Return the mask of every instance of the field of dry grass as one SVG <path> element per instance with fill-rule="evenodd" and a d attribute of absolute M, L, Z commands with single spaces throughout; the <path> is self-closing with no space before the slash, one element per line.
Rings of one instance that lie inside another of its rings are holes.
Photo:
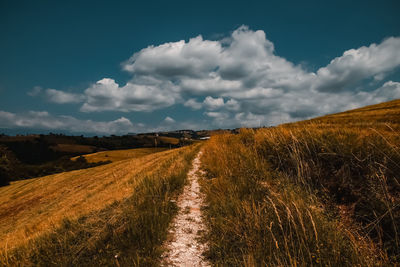
<path fill-rule="evenodd" d="M 169 148 L 135 148 L 137 149 L 117 150 L 105 151 L 94 153 L 83 155 L 84 158 L 90 163 L 103 162 L 108 161 L 115 162 L 127 159 L 131 159 L 138 158 L 154 153 L 161 152 L 166 150 Z M 70 158 L 73 160 L 77 159 L 79 157 L 72 157 L 74 158 Z"/>
<path fill-rule="evenodd" d="M 191 161 L 203 143 L 202 165 L 206 175 L 200 182 L 206 197 L 205 220 L 208 229 L 203 236 L 208 242 L 207 258 L 217 266 L 386 266 L 400 264 L 400 100 L 389 102 L 301 122 L 263 129 L 242 129 L 239 134 L 229 134 L 225 132 L 215 135 L 207 142 L 170 150 L 152 148 L 101 152 L 85 156 L 89 162 L 113 161 L 109 164 L 89 169 L 62 173 L 34 179 L 14 182 L 0 189 L 0 265 L 39 266 L 157 266 L 163 251 L 161 244 L 166 239 L 168 226 L 177 211 L 175 201 L 185 182 Z"/>
<path fill-rule="evenodd" d="M 366 128 L 370 127 L 377 129 L 388 130 L 388 127 L 396 130 L 400 130 L 400 99 L 391 101 L 347 111 L 339 113 L 328 115 L 297 123 L 288 125 L 296 126 L 299 124 L 307 124 L 309 123 L 323 127 L 332 126 L 330 127 L 344 126 L 347 128 Z"/>
<path fill-rule="evenodd" d="M 55 237 L 62 238 L 67 234 L 61 234 L 65 229 L 65 222 L 71 223 L 85 221 L 86 226 L 80 225 L 85 228 L 90 223 L 108 219 L 120 229 L 124 227 L 123 222 L 126 211 L 132 212 L 141 208 L 139 204 L 145 201 L 146 205 L 150 205 L 145 198 L 151 196 L 151 192 L 159 190 L 158 194 L 162 199 L 161 206 L 168 202 L 173 193 L 183 185 L 186 172 L 190 165 L 190 161 L 196 151 L 196 146 L 182 148 L 154 153 L 131 159 L 122 160 L 116 151 L 116 157 L 119 161 L 110 164 L 88 169 L 69 172 L 28 180 L 14 182 L 8 186 L 0 188 L 0 264 L 7 264 L 24 262 L 24 265 L 34 265 L 39 256 L 41 264 L 54 264 L 45 259 L 40 258 L 43 250 L 50 255 L 58 254 L 60 249 L 67 249 L 63 246 L 50 240 Z M 103 225 L 91 226 L 86 231 L 99 234 L 107 232 Z M 60 265 L 65 264 L 72 255 L 60 255 Z M 168 208 L 168 221 L 175 209 Z M 127 205 L 128 201 L 133 201 L 136 205 Z M 154 209 L 160 209 L 153 200 Z M 67 246 L 77 245 L 76 240 Z M 83 243 L 79 245 L 86 247 L 90 245 Z M 120 220 L 115 221 L 116 217 L 121 216 Z M 146 227 L 144 227 L 138 231 L 145 231 Z M 137 253 L 131 255 L 140 258 Z M 71 235 L 73 230 L 68 230 Z M 143 216 L 149 213 L 143 212 Z M 142 227 L 139 225 L 131 227 Z M 114 209 L 109 207 L 114 205 Z M 57 258 L 52 260 L 57 262 Z M 147 187 L 151 184 L 151 188 Z"/>
<path fill-rule="evenodd" d="M 237 135 L 227 134 L 214 136 L 204 147 L 203 162 L 208 177 L 203 181 L 203 189 L 206 193 L 208 206 L 205 210 L 209 232 L 206 237 L 211 244 L 207 255 L 214 264 L 236 266 L 309 266 L 313 265 L 332 266 L 370 266 L 400 264 L 400 232 L 400 137 L 398 116 L 400 109 L 399 100 L 387 103 L 304 122 L 289 124 L 278 127 L 258 130 L 244 129 Z"/>
<path fill-rule="evenodd" d="M 179 144 L 180 140 L 177 138 L 162 136 L 158 137 L 157 140 L 158 144 L 170 144 L 175 145 Z"/>

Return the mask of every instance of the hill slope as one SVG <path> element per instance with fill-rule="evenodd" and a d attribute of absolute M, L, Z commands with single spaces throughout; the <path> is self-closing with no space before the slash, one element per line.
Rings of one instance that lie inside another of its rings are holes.
<path fill-rule="evenodd" d="M 90 163 L 105 162 L 109 161 L 114 162 L 129 159 L 139 158 L 153 153 L 160 152 L 167 150 L 169 148 L 134 148 L 136 149 L 117 150 L 105 151 L 88 154 L 81 156 L 86 159 L 86 161 Z M 80 157 L 74 157 L 70 159 L 72 160 L 76 160 Z"/>
<path fill-rule="evenodd" d="M 206 257 L 215 265 L 228 266 L 312 266 L 379 266 L 394 265 L 400 263 L 400 135 L 398 131 L 400 100 L 266 129 L 241 129 L 239 134 L 222 133 L 214 136 L 204 146 L 201 160 L 205 174 L 201 186 L 206 197 L 205 221 L 208 229 L 203 235 L 209 244 Z M 162 251 L 161 245 L 167 236 L 167 228 L 178 209 L 174 200 L 183 187 L 190 164 L 200 144 L 187 147 L 150 154 L 148 150 L 103 152 L 86 156 L 90 160 L 110 158 L 114 163 L 89 169 L 69 172 L 14 183 L 0 189 L 0 265 L 55 265 L 60 266 L 81 265 L 150 266 L 158 264 Z"/>
<path fill-rule="evenodd" d="M 368 106 L 339 113 L 324 116 L 315 118 L 301 123 L 310 122 L 320 124 L 340 124 L 348 126 L 368 126 L 379 127 L 385 124 L 398 128 L 400 124 L 400 99 Z"/>
<path fill-rule="evenodd" d="M 127 248 L 131 251 L 129 255 L 118 259 L 121 262 L 154 261 L 155 246 L 161 243 L 166 234 L 162 229 L 166 228 L 176 210 L 170 199 L 183 185 L 190 162 L 194 155 L 197 146 L 192 146 L 150 154 L 137 158 L 118 161 L 110 164 L 89 169 L 67 172 L 28 180 L 12 182 L 11 185 L 0 188 L 0 264 L 38 265 L 86 265 L 87 263 L 105 265 L 115 264 L 114 254 L 122 255 Z M 146 249 L 134 250 L 141 247 L 148 247 Z"/>
<path fill-rule="evenodd" d="M 278 127 L 259 129 L 242 129 L 238 135 L 226 134 L 215 136 L 205 145 L 202 160 L 209 179 L 204 182 L 203 189 L 207 196 L 206 220 L 210 230 L 207 236 L 210 244 L 208 255 L 214 264 L 224 266 L 296 266 L 300 265 L 309 266 L 377 266 L 398 265 L 400 261 L 400 167 L 399 100 L 305 121 L 282 125 Z"/>

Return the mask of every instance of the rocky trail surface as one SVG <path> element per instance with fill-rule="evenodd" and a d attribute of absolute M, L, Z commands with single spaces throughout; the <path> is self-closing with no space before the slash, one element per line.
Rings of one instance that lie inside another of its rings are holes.
<path fill-rule="evenodd" d="M 176 217 L 172 222 L 172 226 L 169 232 L 170 236 L 169 240 L 165 243 L 166 252 L 163 256 L 162 266 L 210 266 L 210 264 L 204 259 L 202 255 L 206 247 L 199 240 L 199 233 L 205 230 L 205 226 L 203 223 L 201 208 L 203 204 L 204 198 L 200 191 L 200 187 L 198 182 L 200 170 L 200 161 L 201 153 L 200 151 L 193 161 L 192 169 L 188 173 L 188 183 L 184 188 L 183 192 L 178 198 L 177 203 L 179 211 Z"/>

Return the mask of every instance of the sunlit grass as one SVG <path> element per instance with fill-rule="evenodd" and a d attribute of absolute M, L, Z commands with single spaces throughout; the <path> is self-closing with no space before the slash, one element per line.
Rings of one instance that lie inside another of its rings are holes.
<path fill-rule="evenodd" d="M 130 159 L 142 157 L 150 154 L 164 151 L 168 149 L 169 148 L 138 148 L 134 149 L 118 150 L 105 151 L 89 154 L 83 155 L 83 156 L 89 163 L 104 162 L 109 161 L 114 162 L 123 160 L 128 159 Z M 78 158 L 79 157 L 75 157 L 71 159 L 74 160 Z"/>
<path fill-rule="evenodd" d="M 399 175 L 400 171 L 400 136 L 396 116 L 389 116 L 384 120 L 388 114 L 397 114 L 398 109 L 382 111 L 396 102 L 365 109 L 367 113 L 364 118 L 359 114 L 353 118 L 349 115 L 344 122 L 342 115 L 266 129 L 252 130 L 242 129 L 239 135 L 226 134 L 215 136 L 205 145 L 202 161 L 208 177 L 203 182 L 203 189 L 206 193 L 208 206 L 205 210 L 209 232 L 205 237 L 211 241 L 208 256 L 217 265 L 246 266 L 308 266 L 312 265 L 333 266 L 372 266 L 399 263 L 400 193 Z M 375 113 L 375 120 L 371 119 Z"/>
<path fill-rule="evenodd" d="M 176 209 L 170 200 L 183 185 L 188 168 L 198 146 L 192 146 L 157 153 L 134 159 L 129 159 L 90 169 L 76 171 L 23 181 L 15 182 L 8 186 L 0 189 L 1 216 L 0 233 L 1 251 L 0 262 L 4 264 L 41 265 L 64 265 L 89 263 L 116 264 L 113 253 L 131 251 L 130 255 L 117 259 L 133 264 L 142 261 L 157 262 L 152 257 L 157 254 L 156 247 L 166 235 L 166 228 Z"/>
<path fill-rule="evenodd" d="M 367 128 L 372 128 L 386 131 L 389 128 L 398 131 L 400 130 L 400 99 L 387 102 L 381 103 L 339 113 L 320 117 L 293 124 L 289 124 L 286 126 L 297 126 L 300 124 L 313 124 L 315 128 L 318 124 L 318 128 L 331 128 L 340 127 L 364 129 Z"/>

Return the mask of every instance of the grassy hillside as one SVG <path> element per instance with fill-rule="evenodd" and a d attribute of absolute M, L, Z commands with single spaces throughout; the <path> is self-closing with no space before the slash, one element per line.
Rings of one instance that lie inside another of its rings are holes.
<path fill-rule="evenodd" d="M 118 150 L 106 151 L 89 154 L 83 155 L 87 162 L 91 163 L 104 162 L 109 161 L 114 162 L 123 160 L 128 159 L 139 158 L 150 154 L 164 151 L 168 149 L 169 148 L 135 148 L 137 149 Z M 75 158 L 71 158 L 72 160 L 76 160 L 80 157 L 73 157 Z"/>
<path fill-rule="evenodd" d="M 162 252 L 161 244 L 166 238 L 168 225 L 178 210 L 174 200 L 182 188 L 192 159 L 203 143 L 202 163 L 205 174 L 201 184 L 208 205 L 204 210 L 208 231 L 203 234 L 209 245 L 206 257 L 214 264 L 220 266 L 384 266 L 400 264 L 400 122 L 399 118 L 400 102 L 397 100 L 363 108 L 272 128 L 256 129 L 241 129 L 237 135 L 222 130 L 207 142 L 176 149 L 153 148 L 98 152 L 84 156 L 88 162 L 109 161 L 113 163 L 88 169 L 61 173 L 34 179 L 14 182 L 0 189 L 0 265 L 39 266 L 157 266 Z M 124 138 L 114 137 L 108 141 L 125 142 Z M 148 137 L 149 144 L 156 139 Z"/>
<path fill-rule="evenodd" d="M 160 253 L 158 247 L 166 236 L 166 227 L 176 211 L 175 204 L 170 201 L 179 191 L 183 185 L 190 162 L 197 150 L 198 145 L 150 154 L 137 158 L 118 161 L 110 164 L 88 169 L 69 172 L 33 179 L 13 182 L 8 186 L 0 188 L 0 265 L 21 265 L 25 266 L 48 265 L 60 266 L 71 265 L 123 265 L 155 264 Z"/>
<path fill-rule="evenodd" d="M 208 256 L 214 264 L 236 266 L 249 265 L 288 266 L 309 265 L 336 266 L 370 266 L 400 264 L 400 143 L 399 122 L 399 100 L 297 123 L 283 125 L 279 127 L 258 130 L 242 129 L 238 135 L 227 134 L 214 136 L 204 147 L 203 164 L 207 174 L 203 185 L 209 207 L 205 210 L 209 232 L 206 238 L 210 240 Z"/>
<path fill-rule="evenodd" d="M 150 135 L 131 136 L 133 135 L 101 137 L 68 136 L 60 134 L 16 136 L 8 136 L 0 134 L 0 186 L 5 185 L 12 181 L 37 177 L 68 171 L 93 167 L 110 162 L 107 158 L 102 162 L 98 161 L 94 162 L 86 162 L 84 158 L 79 158 L 79 160 L 71 161 L 71 157 L 102 151 L 107 151 L 125 149 L 158 147 L 173 148 L 191 144 L 191 140 L 181 140 L 178 138 Z"/>
<path fill-rule="evenodd" d="M 328 124 L 333 126 L 336 125 L 346 125 L 346 127 L 362 127 L 385 128 L 389 126 L 399 130 L 400 124 L 400 99 L 368 106 L 339 113 L 324 116 L 305 121 L 300 123 L 312 123 L 324 125 Z"/>

